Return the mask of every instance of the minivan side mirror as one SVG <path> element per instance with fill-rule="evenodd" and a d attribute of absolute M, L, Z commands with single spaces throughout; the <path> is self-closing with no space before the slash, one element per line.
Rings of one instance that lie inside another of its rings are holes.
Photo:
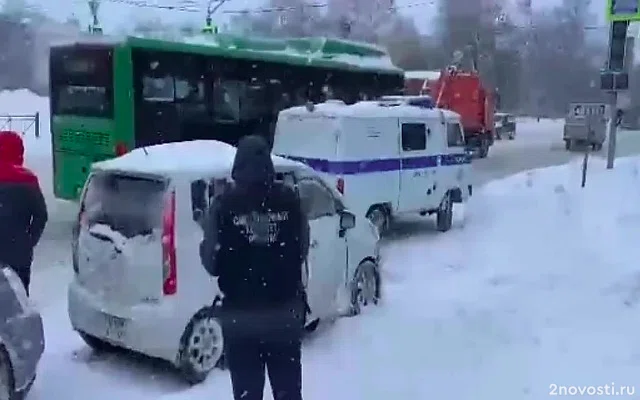
<path fill-rule="evenodd" d="M 352 213 L 346 210 L 344 210 L 340 212 L 340 227 L 341 231 L 345 231 L 354 228 L 356 224 L 356 216 Z"/>

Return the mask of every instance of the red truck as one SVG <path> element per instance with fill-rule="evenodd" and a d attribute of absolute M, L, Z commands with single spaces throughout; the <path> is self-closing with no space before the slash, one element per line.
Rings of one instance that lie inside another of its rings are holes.
<path fill-rule="evenodd" d="M 494 143 L 494 123 L 495 103 L 493 94 L 483 84 L 477 72 L 462 72 L 453 66 L 440 72 L 439 79 L 425 79 L 423 87 L 428 90 L 421 89 L 420 93 L 405 93 L 409 94 L 428 94 L 433 98 L 437 107 L 451 110 L 460 114 L 468 150 L 474 152 L 481 158 L 487 157 L 489 148 Z M 416 84 L 413 79 L 407 79 L 404 86 L 407 92 L 417 89 L 420 85 Z"/>

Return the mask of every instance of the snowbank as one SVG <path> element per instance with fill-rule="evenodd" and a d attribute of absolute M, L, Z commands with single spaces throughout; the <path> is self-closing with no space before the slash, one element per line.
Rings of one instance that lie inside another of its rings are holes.
<path fill-rule="evenodd" d="M 410 383 L 419 397 L 470 399 L 548 399 L 551 385 L 637 385 L 637 372 L 640 368 L 640 342 L 636 339 L 640 325 L 640 206 L 640 158 L 618 159 L 615 171 L 606 171 L 602 161 L 594 159 L 586 189 L 580 189 L 580 163 L 526 172 L 489 184 L 480 190 L 467 209 L 468 220 L 464 229 L 448 235 L 439 235 L 427 245 L 419 238 L 392 248 L 387 256 L 396 262 L 389 266 L 395 279 L 388 291 L 390 303 L 396 297 L 404 302 L 385 309 L 387 317 L 378 321 L 377 329 L 397 343 L 392 349 L 401 378 L 396 378 L 398 386 L 407 379 L 404 358 L 414 359 L 408 372 L 416 376 Z"/>
<path fill-rule="evenodd" d="M 176 142 L 161 144 L 135 149 L 122 156 L 93 164 L 96 168 L 126 170 L 147 173 L 187 174 L 199 177 L 208 175 L 213 171 L 231 171 L 236 153 L 236 148 L 226 143 L 210 140 L 195 140 L 191 141 Z M 303 164 L 281 157 L 272 155 L 275 167 L 304 167 Z"/>
<path fill-rule="evenodd" d="M 594 160 L 586 189 L 580 189 L 580 163 L 527 172 L 490 184 L 480 190 L 464 212 L 469 216 L 463 227 L 442 235 L 427 230 L 406 240 L 389 242 L 385 247 L 385 300 L 383 306 L 359 318 L 342 320 L 311 341 L 305 349 L 305 398 L 313 400 L 330 398 L 384 400 L 392 398 L 489 399 L 547 399 L 556 384 L 558 390 L 614 392 L 638 383 L 636 374 L 640 368 L 640 341 L 636 340 L 640 322 L 640 194 L 640 158 L 618 160 L 615 171 L 606 171 L 602 162 Z M 179 400 L 230 396 L 228 378 L 217 375 L 199 387 L 163 398 Z"/>
<path fill-rule="evenodd" d="M 35 138 L 33 129 L 29 130 L 24 137 L 26 150 L 26 157 L 28 163 L 30 158 L 46 156 L 50 157 L 51 153 L 49 99 L 48 97 L 41 97 L 25 89 L 14 91 L 0 91 L 0 115 L 32 115 L 39 111 L 40 115 L 40 139 Z M 0 121 L 1 127 L 4 121 Z M 9 126 L 3 126 L 4 130 Z"/>
<path fill-rule="evenodd" d="M 431 221 L 411 222 L 398 226 L 396 238 L 389 239 L 383 247 L 385 296 L 380 306 L 356 318 L 342 319 L 323 328 L 306 342 L 303 355 L 305 400 L 368 399 L 544 400 L 549 397 L 553 385 L 572 391 L 621 390 L 623 386 L 639 385 L 637 379 L 640 368 L 640 265 L 640 158 L 619 159 L 614 171 L 606 171 L 601 160 L 593 160 L 586 189 L 580 189 L 580 163 L 526 172 L 487 185 L 479 190 L 449 233 L 435 233 Z M 33 394 L 36 399 L 77 398 L 144 400 L 152 397 L 167 400 L 231 399 L 229 374 L 217 370 L 204 384 L 191 388 L 178 384 L 164 365 L 161 370 L 134 363 L 130 357 L 92 357 L 68 324 L 65 300 L 50 301 L 54 293 L 63 293 L 71 272 L 69 267 L 62 278 L 45 269 L 34 277 L 34 289 L 45 287 L 48 294 L 37 302 L 43 305 L 47 346 Z M 73 373 L 75 383 L 61 385 L 63 373 Z M 36 297 L 44 293 L 35 289 Z"/>

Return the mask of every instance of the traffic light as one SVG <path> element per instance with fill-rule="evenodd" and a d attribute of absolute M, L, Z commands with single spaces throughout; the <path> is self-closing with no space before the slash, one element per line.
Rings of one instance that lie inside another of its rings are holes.
<path fill-rule="evenodd" d="M 607 5 L 606 12 L 607 21 L 611 22 L 614 21 L 640 21 L 640 0 L 606 0 Z"/>
<path fill-rule="evenodd" d="M 627 31 L 629 23 L 628 21 L 614 21 L 611 25 L 609 49 L 609 71 L 620 71 L 624 70 L 625 52 Z"/>

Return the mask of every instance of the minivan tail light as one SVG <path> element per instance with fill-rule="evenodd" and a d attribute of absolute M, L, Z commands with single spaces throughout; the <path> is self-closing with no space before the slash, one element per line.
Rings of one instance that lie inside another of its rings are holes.
<path fill-rule="evenodd" d="M 127 153 L 128 151 L 126 144 L 122 142 L 118 142 L 115 146 L 115 155 L 119 157 Z"/>
<path fill-rule="evenodd" d="M 175 295 L 177 291 L 177 262 L 176 258 L 175 227 L 176 217 L 175 219 L 176 205 L 176 200 L 175 191 L 172 191 L 168 197 L 163 212 L 162 239 L 163 273 L 163 295 Z"/>
<path fill-rule="evenodd" d="M 336 188 L 340 194 L 344 194 L 344 179 L 339 177 L 336 183 Z"/>

